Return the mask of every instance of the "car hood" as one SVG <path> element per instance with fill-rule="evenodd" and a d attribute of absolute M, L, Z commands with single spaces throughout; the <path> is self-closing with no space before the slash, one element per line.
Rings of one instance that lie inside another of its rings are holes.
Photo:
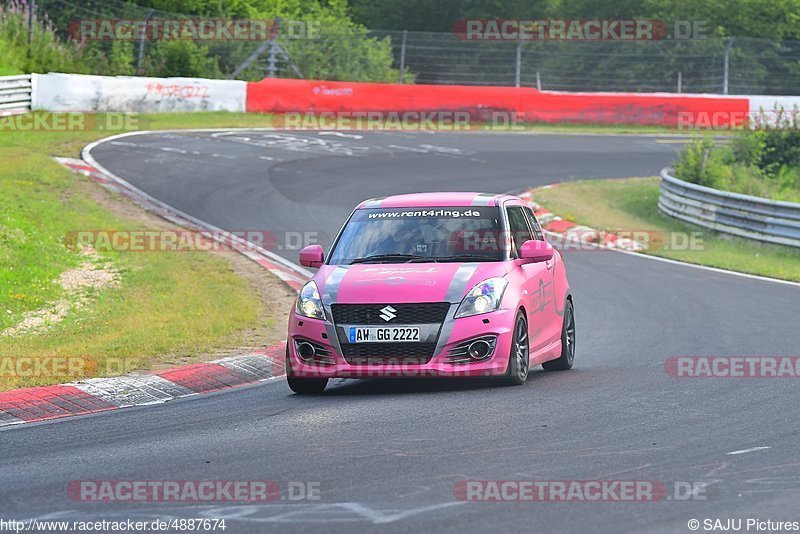
<path fill-rule="evenodd" d="M 510 262 L 479 262 L 473 263 L 360 264 L 339 266 L 323 265 L 314 277 L 325 305 L 336 303 L 363 303 L 460 302 L 468 291 L 478 283 L 488 278 L 504 276 L 510 267 Z"/>

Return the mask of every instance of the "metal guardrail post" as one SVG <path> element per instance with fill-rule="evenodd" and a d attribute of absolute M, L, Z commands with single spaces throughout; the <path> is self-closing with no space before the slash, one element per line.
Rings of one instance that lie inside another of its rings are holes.
<path fill-rule="evenodd" d="M 32 98 L 32 80 L 31 75 L 20 75 L 16 76 L 6 76 L 0 77 L 0 115 L 16 113 L 23 113 L 31 110 Z"/>

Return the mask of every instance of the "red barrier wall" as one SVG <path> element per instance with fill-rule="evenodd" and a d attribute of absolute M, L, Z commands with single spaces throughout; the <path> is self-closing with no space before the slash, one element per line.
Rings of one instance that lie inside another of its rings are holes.
<path fill-rule="evenodd" d="M 742 125 L 750 108 L 748 98 L 682 95 L 622 93 L 574 93 L 542 92 L 529 88 L 427 85 L 410 85 L 281 79 L 266 79 L 247 86 L 246 106 L 247 112 L 300 112 L 305 113 L 342 112 L 465 111 L 474 117 L 486 117 L 490 111 L 517 112 L 525 121 L 688 126 L 697 122 L 709 121 L 713 114 L 716 127 Z"/>
<path fill-rule="evenodd" d="M 612 124 L 625 124 L 712 127 L 741 126 L 746 119 L 749 108 L 748 98 L 735 98 L 688 96 L 672 96 L 659 94 L 559 93 L 540 92 L 535 98 L 525 102 L 524 114 L 525 120 L 535 122 L 566 122 Z"/>

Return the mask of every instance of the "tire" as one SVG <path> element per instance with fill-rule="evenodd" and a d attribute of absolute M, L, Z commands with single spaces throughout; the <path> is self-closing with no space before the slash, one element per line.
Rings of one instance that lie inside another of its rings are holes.
<path fill-rule="evenodd" d="M 287 383 L 292 391 L 297 394 L 319 394 L 323 392 L 328 382 L 328 378 L 299 378 L 287 376 Z"/>
<path fill-rule="evenodd" d="M 286 351 L 285 368 L 287 383 L 290 389 L 297 394 L 321 394 L 327 386 L 328 378 L 301 378 L 293 376 L 292 368 L 290 362 L 288 342 L 286 343 Z"/>
<path fill-rule="evenodd" d="M 569 299 L 566 304 L 561 334 L 562 348 L 561 356 L 557 359 L 542 363 L 543 368 L 547 371 L 563 371 L 571 369 L 573 365 L 575 353 L 575 331 L 574 308 L 572 303 Z"/>
<path fill-rule="evenodd" d="M 524 313 L 520 310 L 517 315 L 515 322 L 512 344 L 509 356 L 509 360 L 508 369 L 504 378 L 503 382 L 508 385 L 523 385 L 527 379 L 529 373 L 530 359 L 530 351 L 528 325 Z"/>

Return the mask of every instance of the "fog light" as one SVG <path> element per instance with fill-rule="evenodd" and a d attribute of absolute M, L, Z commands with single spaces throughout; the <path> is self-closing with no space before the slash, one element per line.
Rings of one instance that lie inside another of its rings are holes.
<path fill-rule="evenodd" d="M 490 355 L 492 350 L 492 346 L 488 342 L 484 340 L 477 340 L 470 344 L 467 351 L 470 357 L 475 360 L 482 360 L 486 358 Z"/>
<path fill-rule="evenodd" d="M 316 354 L 316 350 L 314 346 L 307 342 L 301 342 L 297 344 L 297 348 L 298 356 L 304 361 L 309 361 L 313 360 Z"/>

